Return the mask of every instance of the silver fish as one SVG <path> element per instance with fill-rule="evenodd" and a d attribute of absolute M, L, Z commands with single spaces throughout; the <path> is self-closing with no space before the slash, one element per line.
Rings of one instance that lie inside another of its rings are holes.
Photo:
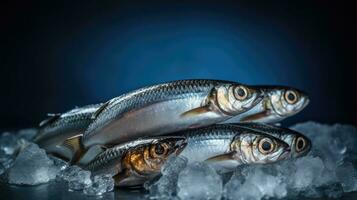
<path fill-rule="evenodd" d="M 286 118 L 296 114 L 305 108 L 309 103 L 309 98 L 307 94 L 297 89 L 292 88 L 288 87 L 278 86 L 254 86 L 264 91 L 265 97 L 258 104 L 248 111 L 227 120 L 221 123 L 229 123 L 250 122 L 275 123 L 280 121 Z"/>
<path fill-rule="evenodd" d="M 40 123 L 40 127 L 38 132 L 34 139 L 34 140 L 39 146 L 47 151 L 47 153 L 53 154 L 64 159 L 69 160 L 73 157 L 73 153 L 66 148 L 61 145 L 65 140 L 69 138 L 83 133 L 88 126 L 93 120 L 92 117 L 93 113 L 103 104 L 95 104 L 93 105 L 89 105 L 73 109 L 69 111 L 62 114 L 49 114 L 49 118 L 48 118 Z"/>
<path fill-rule="evenodd" d="M 141 139 L 135 141 L 117 145 L 101 153 L 93 160 L 83 167 L 86 169 L 91 171 L 95 174 L 108 173 L 113 174 L 116 186 L 136 186 L 141 185 L 148 180 L 159 174 L 162 166 L 171 155 L 177 155 L 183 150 L 186 145 L 186 141 L 185 137 L 169 136 L 171 137 L 160 137 Z"/>
<path fill-rule="evenodd" d="M 188 162 L 207 162 L 212 163 L 227 170 L 231 170 L 242 164 L 263 164 L 276 162 L 286 158 L 290 150 L 288 145 L 284 141 L 264 133 L 253 130 L 243 129 L 237 126 L 226 124 L 218 124 L 192 130 L 183 131 L 182 136 L 187 137 L 187 144 L 184 150 L 179 155 L 188 158 Z"/>
<path fill-rule="evenodd" d="M 94 146 L 98 146 L 116 144 L 134 140 L 141 137 L 165 134 L 190 128 L 206 126 L 212 124 L 222 121 L 239 114 L 247 111 L 261 101 L 263 95 L 261 91 L 239 83 L 225 81 L 207 80 L 182 80 L 143 88 L 118 97 L 111 100 L 104 104 L 93 116 L 95 119 L 89 126 L 83 135 L 82 141 L 83 147 L 78 146 L 80 137 L 74 138 L 70 138 L 66 143 L 66 145 L 83 155 L 86 150 Z"/>
<path fill-rule="evenodd" d="M 290 153 L 289 157 L 294 158 L 301 157 L 307 154 L 310 150 L 312 146 L 311 142 L 307 137 L 300 133 L 287 128 L 280 127 L 266 124 L 258 123 L 241 123 L 237 124 L 231 124 L 238 127 L 239 127 L 243 129 L 247 129 L 252 130 L 270 135 L 274 137 L 278 138 L 288 144 L 291 150 Z"/>

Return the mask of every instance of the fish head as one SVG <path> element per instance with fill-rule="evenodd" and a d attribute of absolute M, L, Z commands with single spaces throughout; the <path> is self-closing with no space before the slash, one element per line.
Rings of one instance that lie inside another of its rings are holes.
<path fill-rule="evenodd" d="M 236 152 L 235 158 L 243 163 L 248 164 L 263 164 L 276 162 L 284 159 L 288 157 L 290 150 L 289 145 L 283 141 L 279 139 L 266 134 L 264 134 L 252 131 L 245 130 L 240 134 L 236 136 L 231 145 L 231 151 Z"/>
<path fill-rule="evenodd" d="M 300 157 L 306 155 L 310 150 L 312 145 L 310 140 L 307 137 L 300 133 L 296 131 L 290 129 L 272 125 L 260 123 L 236 123 L 238 124 L 234 124 L 234 125 L 244 129 L 251 130 L 253 130 L 261 133 L 266 134 L 279 139 L 289 145 L 290 149 L 290 152 L 289 157 L 294 158 Z"/>
<path fill-rule="evenodd" d="M 124 163 L 127 169 L 131 169 L 131 172 L 141 177 L 150 177 L 156 175 L 160 172 L 161 167 L 164 165 L 168 158 L 172 155 L 177 155 L 182 152 L 185 147 L 187 143 L 185 137 L 175 136 L 166 136 L 164 137 L 159 137 L 153 140 L 149 143 L 136 148 L 130 149 L 124 159 Z"/>
<path fill-rule="evenodd" d="M 290 147 L 291 145 L 291 157 L 295 158 L 304 156 L 305 155 L 311 150 L 312 144 L 310 140 L 305 136 L 301 134 L 296 134 L 292 141 Z"/>
<path fill-rule="evenodd" d="M 309 98 L 307 94 L 299 90 L 293 88 L 283 87 L 279 87 L 275 89 L 270 89 L 266 91 L 266 94 L 269 98 L 269 104 L 266 105 L 267 109 L 271 108 L 271 112 L 275 114 L 281 118 L 285 118 L 294 115 L 304 109 L 309 103 Z"/>
<path fill-rule="evenodd" d="M 292 130 L 285 128 L 278 128 L 278 132 L 265 132 L 268 134 L 274 137 L 278 138 L 288 144 L 290 149 L 289 157 L 292 158 L 296 158 L 301 157 L 307 154 L 310 150 L 312 145 L 310 140 L 305 136 L 302 134 Z"/>
<path fill-rule="evenodd" d="M 216 103 L 218 108 L 223 112 L 228 114 L 232 116 L 245 112 L 253 107 L 259 103 L 263 99 L 264 93 L 259 89 L 245 85 L 237 83 L 230 84 L 224 84 L 216 87 Z"/>

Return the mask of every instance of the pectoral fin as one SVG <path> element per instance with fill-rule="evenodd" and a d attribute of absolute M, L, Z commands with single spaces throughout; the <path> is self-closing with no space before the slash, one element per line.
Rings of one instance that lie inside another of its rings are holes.
<path fill-rule="evenodd" d="M 211 110 L 209 105 L 204 105 L 206 106 L 199 107 L 185 112 L 181 114 L 181 117 L 191 117 L 199 115 L 213 111 Z"/>
<path fill-rule="evenodd" d="M 133 176 L 129 175 L 131 174 L 129 170 L 127 169 L 125 169 L 118 173 L 114 176 L 113 177 L 115 185 L 115 186 L 122 187 L 127 187 L 135 185 L 136 179 L 135 181 L 136 177 L 135 175 Z"/>
<path fill-rule="evenodd" d="M 235 152 L 228 152 L 230 153 L 222 154 L 206 159 L 204 162 L 211 163 L 225 161 L 229 160 L 233 160 L 234 158 L 234 156 Z"/>
<path fill-rule="evenodd" d="M 80 134 L 75 136 L 74 136 L 67 139 L 63 142 L 62 146 L 65 147 L 70 150 L 73 154 L 72 158 L 70 162 L 72 164 L 77 162 L 82 156 L 86 151 L 85 150 L 81 142 L 82 134 Z"/>
<path fill-rule="evenodd" d="M 96 156 L 103 152 L 107 149 L 105 146 L 99 145 L 96 145 L 92 146 L 86 151 L 84 155 L 81 156 L 79 160 L 78 160 L 76 164 L 80 166 L 84 166 L 94 159 Z"/>
<path fill-rule="evenodd" d="M 249 122 L 258 120 L 269 116 L 270 114 L 271 113 L 267 110 L 263 111 L 262 112 L 247 116 L 241 119 L 241 122 Z"/>

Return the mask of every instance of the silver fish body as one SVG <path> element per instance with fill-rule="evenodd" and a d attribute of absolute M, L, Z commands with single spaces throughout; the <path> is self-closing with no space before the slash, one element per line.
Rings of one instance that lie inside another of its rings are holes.
<path fill-rule="evenodd" d="M 205 80 L 182 80 L 153 86 L 140 89 L 113 99 L 107 102 L 98 114 L 95 120 L 88 128 L 82 137 L 83 145 L 87 148 L 93 145 L 104 144 L 117 144 L 147 136 L 160 135 L 164 133 L 169 133 L 190 128 L 206 126 L 212 124 L 225 120 L 233 116 L 246 111 L 256 104 L 261 100 L 261 96 L 260 92 L 238 83 L 225 81 Z M 241 102 L 234 98 L 232 93 L 236 88 L 240 88 L 240 94 L 245 98 Z"/>
<path fill-rule="evenodd" d="M 73 109 L 67 112 L 61 114 L 57 114 L 52 116 L 45 120 L 40 123 L 40 127 L 38 132 L 34 139 L 34 140 L 40 147 L 44 149 L 49 153 L 51 153 L 63 158 L 67 159 L 71 159 L 73 153 L 66 148 L 61 146 L 63 142 L 67 139 L 76 135 L 81 134 L 85 131 L 89 124 L 93 121 L 92 116 L 95 111 L 102 105 L 100 104 L 95 104 L 93 105 L 89 105 Z"/>
<path fill-rule="evenodd" d="M 84 166 L 85 169 L 92 171 L 93 174 L 110 174 L 114 176 L 115 184 L 117 186 L 126 186 L 124 187 L 141 185 L 148 180 L 159 174 L 162 166 L 171 155 L 178 155 L 186 145 L 186 138 L 178 136 L 163 137 L 159 137 L 156 137 L 144 139 L 139 139 L 135 141 L 120 144 L 108 149 L 100 154 L 92 161 Z"/>
<path fill-rule="evenodd" d="M 210 126 L 191 130 L 183 131 L 182 136 L 185 136 L 187 140 L 187 144 L 184 150 L 179 155 L 188 158 L 188 162 L 201 162 L 209 160 L 214 160 L 210 163 L 218 164 L 222 167 L 231 170 L 242 164 L 262 164 L 276 162 L 280 160 L 285 159 L 289 151 L 288 146 L 286 143 L 279 139 L 264 133 L 253 130 L 244 129 L 230 124 L 216 124 Z M 269 140 L 274 147 L 271 152 L 260 152 L 261 141 L 264 141 Z M 176 135 L 182 135 L 174 133 Z"/>

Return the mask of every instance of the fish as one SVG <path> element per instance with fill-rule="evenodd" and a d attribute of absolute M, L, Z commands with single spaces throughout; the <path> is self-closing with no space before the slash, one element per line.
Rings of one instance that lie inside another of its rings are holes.
<path fill-rule="evenodd" d="M 311 140 L 302 134 L 296 131 L 287 128 L 275 126 L 274 125 L 259 123 L 237 123 L 235 124 L 231 124 L 240 128 L 252 130 L 270 135 L 283 141 L 289 145 L 290 149 L 289 159 L 290 158 L 296 158 L 304 156 L 311 150 L 312 146 Z"/>
<path fill-rule="evenodd" d="M 196 162 L 205 162 L 213 165 L 217 168 L 227 171 L 231 171 L 241 165 L 250 164 L 264 164 L 273 163 L 285 159 L 289 154 L 290 150 L 288 144 L 278 138 L 271 136 L 271 135 L 260 132 L 254 130 L 244 129 L 234 125 L 228 124 L 216 124 L 209 126 L 181 132 L 174 135 L 178 136 L 184 136 L 187 140 L 187 144 L 184 150 L 180 154 L 180 156 L 186 157 L 189 163 Z"/>
<path fill-rule="evenodd" d="M 263 101 L 261 101 L 251 109 L 239 115 L 237 115 L 220 123 L 231 123 L 252 122 L 269 123 L 273 124 L 281 121 L 288 117 L 292 116 L 296 114 L 301 111 L 309 104 L 310 100 L 307 94 L 300 90 L 294 88 L 282 86 L 254 86 L 264 91 L 264 96 Z"/>
<path fill-rule="evenodd" d="M 158 137 L 144 138 L 129 142 L 117 145 L 104 151 L 98 155 L 91 161 L 84 166 L 82 166 L 84 169 L 89 170 L 94 174 L 110 174 L 113 176 L 116 186 L 121 187 L 133 187 L 142 185 L 145 182 L 160 174 L 160 170 L 170 156 L 176 156 L 186 147 L 186 137 L 170 136 L 168 137 Z"/>
<path fill-rule="evenodd" d="M 128 93 L 112 99 L 103 104 L 93 115 L 94 120 L 88 127 L 84 134 L 77 137 L 69 138 L 64 144 L 70 149 L 74 150 L 76 155 L 84 155 L 92 148 L 98 148 L 98 146 L 108 147 L 143 137 L 165 134 L 187 129 L 201 127 L 217 123 L 247 111 L 257 104 L 262 100 L 263 96 L 261 91 L 243 84 L 228 81 L 208 80 L 181 80 L 142 88 Z M 81 160 L 81 156 L 77 157 L 78 163 L 84 164 L 85 162 Z M 92 156 L 87 154 L 87 159 Z"/>
<path fill-rule="evenodd" d="M 52 154 L 65 160 L 70 161 L 74 155 L 72 151 L 62 145 L 67 139 L 77 135 L 82 134 L 93 120 L 92 116 L 95 111 L 100 108 L 102 104 L 93 104 L 75 108 L 61 114 L 49 114 L 49 117 L 41 122 L 40 122 L 38 131 L 33 141 L 38 144 L 41 148 L 45 149 L 47 153 Z"/>

